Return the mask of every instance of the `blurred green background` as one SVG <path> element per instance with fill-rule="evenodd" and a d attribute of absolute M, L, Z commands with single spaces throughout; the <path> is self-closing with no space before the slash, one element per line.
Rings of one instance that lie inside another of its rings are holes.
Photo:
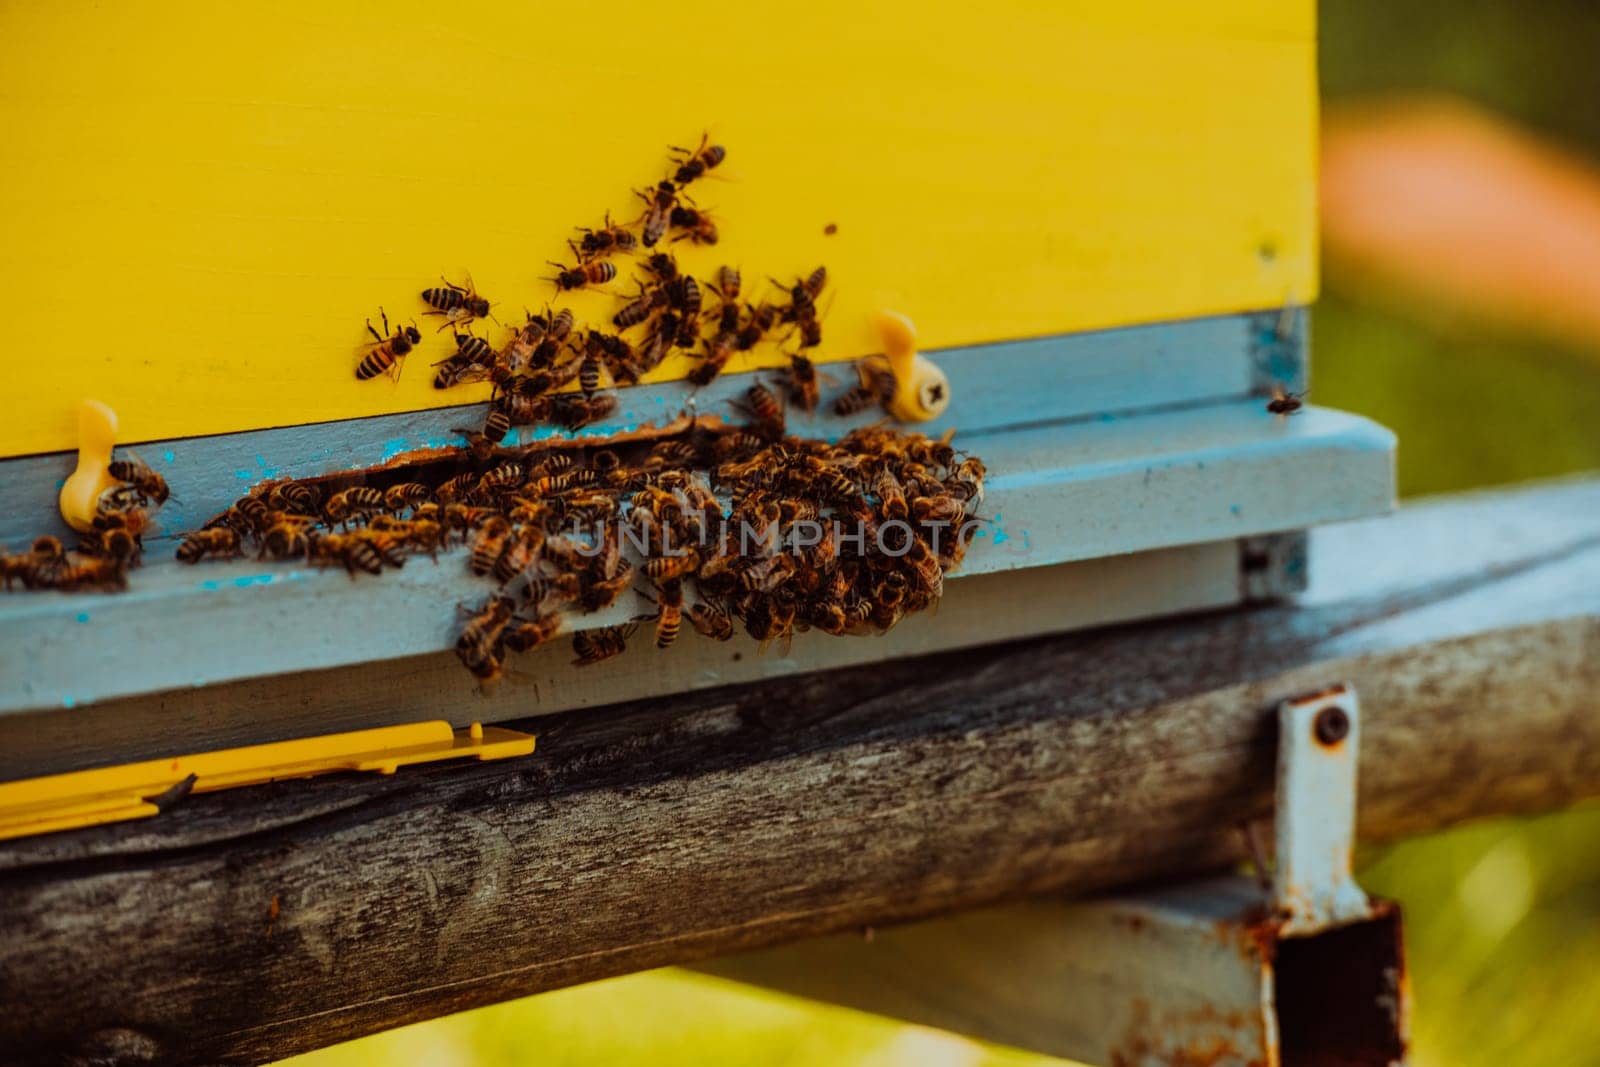
<path fill-rule="evenodd" d="M 1413 1065 L 1600 1064 L 1600 809 L 1592 807 L 1535 819 L 1481 823 L 1364 854 L 1361 877 L 1366 888 L 1404 904 L 1416 1002 Z M 1415 294 L 1401 296 L 1333 264 L 1327 269 L 1314 323 L 1313 391 L 1316 402 L 1369 414 L 1400 435 L 1400 487 L 1407 497 L 1600 469 L 1600 356 L 1592 344 L 1484 321 L 1469 310 Z M 553 993 L 383 1034 L 288 1061 L 306 1067 L 400 1063 L 471 1067 L 613 1063 L 834 1065 L 839 1064 L 991 1065 L 1059 1062 L 666 970 Z M 1591 0 L 1387 0 L 1324 0 L 1320 14 L 1324 100 L 1331 111 L 1348 101 L 1420 92 L 1452 93 L 1593 161 L 1600 157 L 1600 7 Z"/>

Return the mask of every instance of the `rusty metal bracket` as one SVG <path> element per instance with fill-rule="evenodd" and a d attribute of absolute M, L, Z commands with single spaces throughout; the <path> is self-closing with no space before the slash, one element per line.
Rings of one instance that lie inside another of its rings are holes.
<path fill-rule="evenodd" d="M 1276 865 L 1273 878 L 1273 896 L 1285 936 L 1304 936 L 1371 916 L 1372 904 L 1353 878 L 1351 866 L 1355 834 L 1357 771 L 1360 731 L 1359 700 L 1351 687 L 1340 685 L 1324 691 L 1283 701 L 1278 707 L 1279 737 L 1276 789 Z"/>

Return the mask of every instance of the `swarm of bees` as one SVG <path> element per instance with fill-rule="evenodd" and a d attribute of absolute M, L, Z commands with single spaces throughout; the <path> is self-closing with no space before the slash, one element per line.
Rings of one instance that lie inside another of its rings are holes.
<path fill-rule="evenodd" d="M 408 556 L 465 544 L 469 572 L 495 584 L 494 593 L 463 617 L 456 654 L 484 687 L 503 677 L 506 657 L 545 645 L 562 633 L 566 617 L 601 611 L 634 587 L 656 610 L 621 626 L 580 631 L 571 639 L 575 664 L 590 665 L 618 655 L 641 623 L 650 623 L 657 648 L 674 645 L 685 623 L 708 639 L 729 640 L 739 626 L 764 645 L 812 628 L 836 635 L 881 632 L 938 601 L 946 572 L 961 563 L 972 529 L 962 529 L 983 500 L 984 464 L 957 452 L 948 441 L 877 426 L 854 431 L 836 444 L 784 435 L 778 395 L 759 384 L 743 402 L 750 424 L 731 428 L 701 420 L 677 434 L 609 447 L 537 446 L 462 450 L 445 457 L 318 481 L 279 481 L 258 486 L 181 543 L 177 558 L 186 562 L 245 554 L 344 568 L 351 576 L 403 566 Z"/>
<path fill-rule="evenodd" d="M 91 530 L 82 535 L 75 549 L 70 551 L 60 538 L 49 534 L 36 539 L 28 551 L 16 554 L 0 551 L 0 578 L 8 590 L 18 581 L 25 589 L 92 590 L 120 590 L 126 587 L 128 571 L 141 564 L 143 556 L 143 535 L 151 526 L 154 514 L 171 496 L 166 480 L 133 454 L 109 464 L 108 473 L 118 484 L 106 490 L 98 500 Z"/>
<path fill-rule="evenodd" d="M 475 321 L 491 317 L 491 302 L 478 292 L 470 277 L 422 290 L 425 314 L 443 318 L 439 330 L 451 329 L 456 350 L 434 364 L 436 389 L 489 380 L 494 388 L 484 426 L 462 431 L 479 456 L 502 443 L 513 427 L 543 423 L 576 430 L 608 416 L 617 404 L 605 388 L 636 383 L 675 351 L 689 353 L 696 361 L 687 378 L 699 388 L 712 382 L 736 353 L 750 352 L 762 343 L 795 344 L 781 382 L 786 402 L 809 412 L 819 405 L 818 375 L 807 352 L 822 343 L 821 315 L 816 304 L 828 280 L 824 266 L 790 284 L 774 281 L 782 297 L 754 302 L 744 298 L 740 270 L 723 265 L 712 284 L 682 271 L 666 244 L 716 245 L 720 237 L 716 219 L 692 199 L 688 188 L 723 163 L 727 151 L 704 134 L 694 149 L 670 146 L 668 170 L 655 184 L 636 191 L 644 211 L 630 222 L 615 222 L 608 211 L 598 227 L 576 227 L 576 237 L 567 241 L 574 263 L 550 263 L 554 297 L 613 284 L 631 261 L 636 270 L 633 287 L 606 327 L 576 322 L 570 309 L 525 312 L 525 321 L 498 346 L 473 332 Z M 372 340 L 356 369 L 363 381 L 385 373 L 397 377 L 406 357 L 422 342 L 416 325 L 391 326 L 380 307 L 381 331 L 367 323 Z M 881 390 L 854 389 L 839 403 L 851 413 L 877 399 Z"/>

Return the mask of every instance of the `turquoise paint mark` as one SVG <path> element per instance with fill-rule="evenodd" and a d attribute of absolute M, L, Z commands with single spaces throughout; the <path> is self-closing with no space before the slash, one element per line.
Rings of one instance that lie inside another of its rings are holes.
<path fill-rule="evenodd" d="M 279 472 L 279 468 L 275 467 L 269 467 L 263 456 L 256 454 L 255 460 L 263 476 L 267 478 L 275 478 Z"/>
<path fill-rule="evenodd" d="M 1236 517 L 1240 516 L 1242 510 L 1240 505 L 1236 503 L 1230 505 L 1230 513 Z"/>
<path fill-rule="evenodd" d="M 59 490 L 64 487 L 65 483 L 65 478 L 62 479 L 58 479 L 56 483 L 56 489 Z"/>
<path fill-rule="evenodd" d="M 221 583 L 216 580 L 204 580 L 199 583 L 200 588 L 209 591 L 218 591 L 221 587 Z"/>
<path fill-rule="evenodd" d="M 1028 530 L 1024 529 L 1019 532 L 1023 549 L 1025 551 L 1031 550 L 1031 543 Z"/>
<path fill-rule="evenodd" d="M 385 462 L 408 450 L 409 440 L 404 437 L 390 439 L 384 442 L 381 460 Z"/>
<path fill-rule="evenodd" d="M 62 706 L 67 709 L 71 709 L 75 707 L 77 702 L 74 697 L 62 697 Z"/>
<path fill-rule="evenodd" d="M 249 481 L 255 477 L 255 472 L 247 469 L 241 469 L 234 472 L 236 478 L 240 480 Z"/>
<path fill-rule="evenodd" d="M 1003 514 L 996 513 L 991 520 L 993 529 L 993 543 L 997 546 L 1004 543 L 1010 539 L 1010 535 L 1005 530 L 1003 526 Z"/>
<path fill-rule="evenodd" d="M 80 624 L 89 622 L 91 617 L 89 613 L 85 612 L 79 612 L 75 617 L 76 622 L 80 623 Z"/>
<path fill-rule="evenodd" d="M 165 450 L 163 453 L 163 461 L 169 464 L 175 462 L 175 452 L 172 450 Z"/>
<path fill-rule="evenodd" d="M 233 579 L 233 585 L 238 588 L 244 588 L 254 585 L 266 585 L 271 584 L 274 580 L 273 574 L 261 574 L 259 575 L 241 577 Z"/>

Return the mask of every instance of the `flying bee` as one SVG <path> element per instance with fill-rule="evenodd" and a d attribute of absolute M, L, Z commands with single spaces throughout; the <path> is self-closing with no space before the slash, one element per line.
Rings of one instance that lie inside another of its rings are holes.
<path fill-rule="evenodd" d="M 391 334 L 385 310 L 380 307 L 380 316 L 383 326 L 383 334 L 374 328 L 368 319 L 366 323 L 367 331 L 376 339 L 356 368 L 355 375 L 358 380 L 367 380 L 387 371 L 397 381 L 405 358 L 421 340 L 421 334 L 414 325 L 396 327 Z"/>
<path fill-rule="evenodd" d="M 153 503 L 158 507 L 166 502 L 170 495 L 170 490 L 164 478 L 150 468 L 134 453 L 130 452 L 128 458 L 112 461 L 108 466 L 108 472 L 112 478 L 130 485 L 143 502 Z"/>
<path fill-rule="evenodd" d="M 668 146 L 678 163 L 673 179 L 679 186 L 685 185 L 697 179 L 720 164 L 726 156 L 724 146 L 709 144 L 709 132 L 702 134 L 700 145 L 692 152 L 675 146 Z"/>
<path fill-rule="evenodd" d="M 697 208 L 679 205 L 672 208 L 669 218 L 670 228 L 683 231 L 673 238 L 674 241 L 689 240 L 696 244 L 714 245 L 718 242 L 719 236 L 716 224 L 708 213 Z"/>
<path fill-rule="evenodd" d="M 562 625 L 562 616 L 557 612 L 550 612 L 530 621 L 526 620 L 517 621 L 505 629 L 502 640 L 505 648 L 510 652 L 523 653 L 548 642 L 558 635 Z"/>
<path fill-rule="evenodd" d="M 625 649 L 627 640 L 637 628 L 636 622 L 624 625 L 608 627 L 577 633 L 573 638 L 574 665 L 581 666 L 591 665 L 621 654 Z"/>
<path fill-rule="evenodd" d="M 469 273 L 466 286 L 457 286 L 441 276 L 444 286 L 428 288 L 422 291 L 421 298 L 432 310 L 424 314 L 445 316 L 445 321 L 440 330 L 478 318 L 490 317 L 491 303 L 477 292 Z"/>
<path fill-rule="evenodd" d="M 241 554 L 239 535 L 229 526 L 217 526 L 196 531 L 186 537 L 176 551 L 176 557 L 179 561 L 190 564 L 196 563 L 206 556 L 235 556 Z"/>
<path fill-rule="evenodd" d="M 597 230 L 584 227 L 577 228 L 583 235 L 580 242 L 573 247 L 575 255 L 583 262 L 610 254 L 632 252 L 638 242 L 634 234 L 625 227 L 614 225 L 607 212 L 603 227 Z"/>
<path fill-rule="evenodd" d="M 570 269 L 553 261 L 548 262 L 558 269 L 558 275 L 543 279 L 555 282 L 558 291 L 567 291 L 608 283 L 616 277 L 616 268 L 614 264 L 603 261 L 594 261 L 582 262 Z"/>
<path fill-rule="evenodd" d="M 663 583 L 658 588 L 659 595 L 655 599 L 658 609 L 656 617 L 655 642 L 657 648 L 665 649 L 673 644 L 681 628 L 682 618 L 683 593 L 681 581 L 674 579 Z"/>
<path fill-rule="evenodd" d="M 354 487 L 331 496 L 324 506 L 324 515 L 329 522 L 347 522 L 354 518 L 382 511 L 385 507 L 384 493 L 374 488 L 366 487 Z"/>
<path fill-rule="evenodd" d="M 1282 384 L 1278 383 L 1272 387 L 1271 397 L 1265 409 L 1281 419 L 1300 412 L 1304 404 L 1304 393 L 1289 393 Z"/>
<path fill-rule="evenodd" d="M 677 202 L 677 189 L 672 181 L 663 180 L 649 191 L 636 191 L 636 195 L 646 202 L 646 210 L 641 217 L 643 225 L 641 237 L 643 245 L 647 248 L 654 247 L 665 233 L 669 223 L 671 212 Z"/>
<path fill-rule="evenodd" d="M 770 437 L 775 438 L 783 436 L 785 426 L 785 418 L 782 402 L 766 385 L 757 383 L 747 390 L 741 402 L 736 402 L 735 406 L 755 420 L 755 428 Z"/>
<path fill-rule="evenodd" d="M 726 641 L 732 638 L 733 634 L 732 620 L 725 611 L 709 602 L 697 602 L 689 608 L 689 619 L 695 630 L 704 636 L 717 641 Z"/>

